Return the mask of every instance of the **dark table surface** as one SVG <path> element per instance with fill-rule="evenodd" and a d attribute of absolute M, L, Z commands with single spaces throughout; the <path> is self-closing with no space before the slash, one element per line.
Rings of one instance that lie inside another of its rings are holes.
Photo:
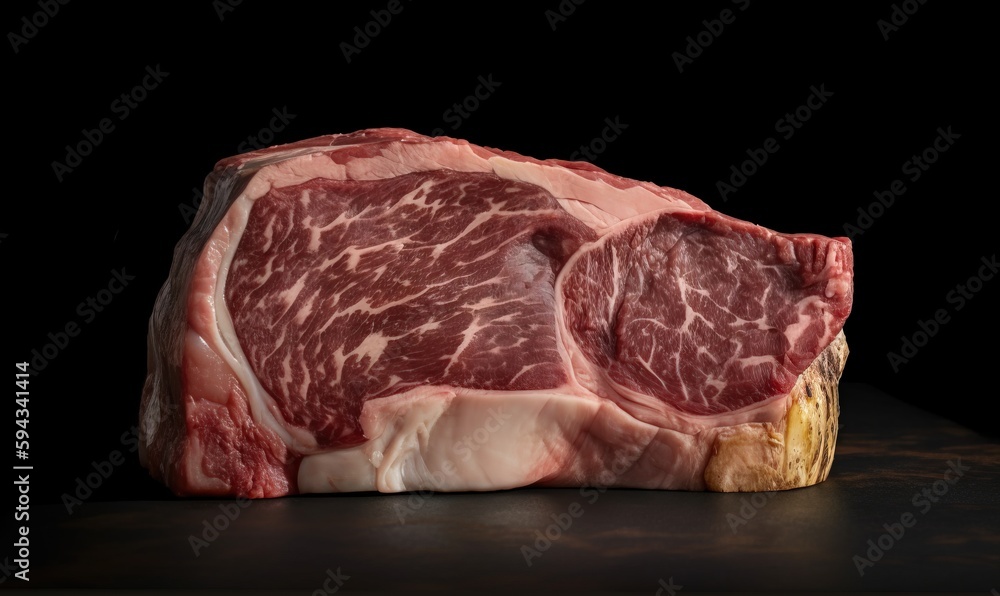
<path fill-rule="evenodd" d="M 339 592 L 444 590 L 470 593 L 635 592 L 668 594 L 667 585 L 685 592 L 772 591 L 876 592 L 889 590 L 1000 593 L 1000 444 L 943 419 L 913 408 L 866 385 L 842 386 L 841 432 L 830 478 L 817 486 L 778 493 L 728 494 L 628 490 L 526 489 L 492 493 L 313 496 L 255 501 L 243 507 L 234 501 L 208 499 L 90 503 L 70 517 L 60 505 L 40 506 L 33 530 L 31 588 L 114 588 L 233 589 L 245 593 L 330 594 L 342 582 Z M 7 581 L 0 588 L 24 587 Z"/>

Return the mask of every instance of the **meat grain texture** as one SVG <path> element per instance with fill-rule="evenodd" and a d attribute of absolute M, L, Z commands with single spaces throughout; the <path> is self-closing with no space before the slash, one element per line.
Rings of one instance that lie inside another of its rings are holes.
<path fill-rule="evenodd" d="M 808 234 L 783 234 L 726 216 L 686 192 L 612 175 L 588 163 L 535 159 L 446 137 L 429 138 L 404 129 L 372 129 L 344 135 L 329 135 L 224 159 L 208 177 L 198 217 L 176 247 L 173 264 L 150 318 L 148 372 L 140 409 L 141 462 L 177 494 L 270 497 L 307 492 L 496 490 L 527 486 L 610 486 L 684 490 L 757 491 L 807 486 L 825 480 L 832 464 L 838 425 L 838 383 L 848 352 L 842 329 L 853 299 L 853 258 L 849 240 Z"/>

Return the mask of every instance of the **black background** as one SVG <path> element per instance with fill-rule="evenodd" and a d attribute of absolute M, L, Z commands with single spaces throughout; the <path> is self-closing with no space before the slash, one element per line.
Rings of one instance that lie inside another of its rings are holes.
<path fill-rule="evenodd" d="M 71 321 L 82 329 L 31 381 L 31 461 L 38 470 L 31 490 L 38 502 L 54 502 L 114 449 L 127 452 L 125 465 L 92 497 L 96 500 L 166 498 L 170 494 L 147 476 L 121 438 L 136 422 L 146 365 L 146 325 L 156 295 L 166 276 L 175 244 L 187 227 L 184 213 L 211 167 L 269 124 L 276 108 L 295 115 L 273 144 L 385 125 L 429 134 L 439 127 L 451 136 L 540 158 L 566 158 L 603 132 L 606 117 L 628 125 L 594 162 L 612 173 L 689 191 L 725 213 L 781 231 L 840 236 L 893 180 L 902 179 L 908 189 L 855 240 L 855 306 L 845 330 L 852 350 L 844 380 L 868 382 L 906 401 L 996 437 L 996 424 L 986 408 L 995 400 L 997 282 L 988 281 L 960 311 L 946 297 L 996 252 L 995 189 L 993 34 L 982 8 L 927 2 L 885 39 L 876 22 L 894 12 L 889 1 L 846 7 L 840 3 L 738 4 L 720 1 L 683 7 L 589 0 L 552 26 L 545 11 L 559 11 L 559 3 L 434 5 L 408 2 L 348 64 L 341 49 L 387 2 L 355 2 L 318 9 L 311 4 L 247 2 L 221 15 L 210 1 L 179 7 L 71 2 L 16 50 L 4 48 L 7 143 L 6 194 L 0 228 L 0 257 L 5 275 L 6 365 L 29 359 Z M 725 202 L 716 186 L 770 136 L 781 148 Z M 952 318 L 895 373 L 886 356 L 941 308 Z M 52 165 L 105 117 L 116 127 L 59 182 Z M 734 10 L 735 20 L 679 73 L 674 57 L 724 9 Z M 775 131 L 775 122 L 804 103 L 815 85 L 834 93 L 789 140 Z M 902 172 L 903 163 L 933 144 L 939 127 L 961 135 L 916 182 Z M 170 74 L 122 121 L 111 104 L 157 66 Z M 113 269 L 136 278 L 88 323 L 76 307 L 108 286 Z M 500 83 L 456 129 L 445 112 L 475 92 L 480 76 Z M 18 33 L 39 7 L 33 1 L 7 4 L 4 31 Z"/>

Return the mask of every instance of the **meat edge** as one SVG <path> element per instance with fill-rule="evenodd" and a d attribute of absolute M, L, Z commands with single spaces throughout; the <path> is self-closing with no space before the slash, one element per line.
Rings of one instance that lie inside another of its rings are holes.
<path fill-rule="evenodd" d="M 789 406 L 784 418 L 776 423 L 748 423 L 726 428 L 716 436 L 704 474 L 706 490 L 722 492 L 753 492 L 783 490 L 810 486 L 826 480 L 832 467 L 838 431 L 839 405 L 839 383 L 849 352 L 845 334 L 841 331 L 836 337 L 799 377 L 789 396 Z"/>

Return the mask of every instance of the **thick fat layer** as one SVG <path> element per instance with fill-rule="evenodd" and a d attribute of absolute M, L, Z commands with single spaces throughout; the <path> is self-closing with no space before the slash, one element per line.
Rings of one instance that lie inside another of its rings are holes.
<path fill-rule="evenodd" d="M 701 472 L 693 450 L 698 450 L 696 437 L 638 422 L 609 401 L 571 391 L 547 392 L 490 392 L 459 390 L 451 387 L 425 387 L 405 394 L 366 402 L 362 418 L 366 435 L 374 438 L 361 446 L 305 457 L 298 475 L 299 489 L 306 492 L 438 490 L 442 491 L 507 489 L 538 483 L 557 485 L 577 485 L 594 480 L 613 467 L 653 487 L 673 488 L 697 485 Z M 656 469 L 652 477 L 641 472 L 643 459 L 655 455 Z"/>
<path fill-rule="evenodd" d="M 373 438 L 363 445 L 304 457 L 298 473 L 298 488 L 303 492 L 496 490 L 526 486 L 617 486 L 654 489 L 736 491 L 776 490 L 806 486 L 824 480 L 830 470 L 837 431 L 838 401 L 837 386 L 848 352 L 842 333 L 803 374 L 791 393 L 771 402 L 758 420 L 742 422 L 712 418 L 682 431 L 641 422 L 609 400 L 589 396 L 580 387 L 568 386 L 554 392 L 489 392 L 460 390 L 450 387 L 424 387 L 400 395 L 367 401 L 362 416 L 365 434 Z"/>
<path fill-rule="evenodd" d="M 250 182 L 244 194 L 252 200 L 262 197 L 271 189 L 297 185 L 315 178 L 334 180 L 382 180 L 410 173 L 441 170 L 492 173 L 503 179 L 530 183 L 555 197 L 567 211 L 598 230 L 633 216 L 655 210 L 706 211 L 710 208 L 697 198 L 681 191 L 614 176 L 596 168 L 558 160 L 537 160 L 508 152 L 500 152 L 472 145 L 465 141 L 447 138 L 430 139 L 409 133 L 395 142 L 379 143 L 374 141 L 361 145 L 317 146 L 309 153 L 302 154 L 305 149 L 288 150 L 292 157 L 261 170 Z M 279 159 L 280 153 L 248 154 L 223 165 L 242 167 L 256 158 Z M 330 136 L 331 141 L 348 140 Z"/>
<path fill-rule="evenodd" d="M 266 408 L 250 406 L 260 402 L 260 389 L 231 333 L 231 324 L 224 309 L 215 309 L 219 275 L 227 268 L 226 247 L 237 241 L 242 228 L 234 228 L 232 224 L 241 217 L 238 209 L 230 212 L 220 224 L 195 267 L 187 300 L 188 327 L 186 332 L 181 369 L 184 405 L 186 409 L 187 435 L 173 488 L 181 494 L 244 494 L 257 497 L 286 493 L 293 489 L 288 479 L 297 461 L 288 451 L 288 446 L 295 444 Z M 255 394 L 256 400 L 248 400 L 248 392 Z M 240 458 L 233 458 L 232 453 L 241 453 Z"/>

